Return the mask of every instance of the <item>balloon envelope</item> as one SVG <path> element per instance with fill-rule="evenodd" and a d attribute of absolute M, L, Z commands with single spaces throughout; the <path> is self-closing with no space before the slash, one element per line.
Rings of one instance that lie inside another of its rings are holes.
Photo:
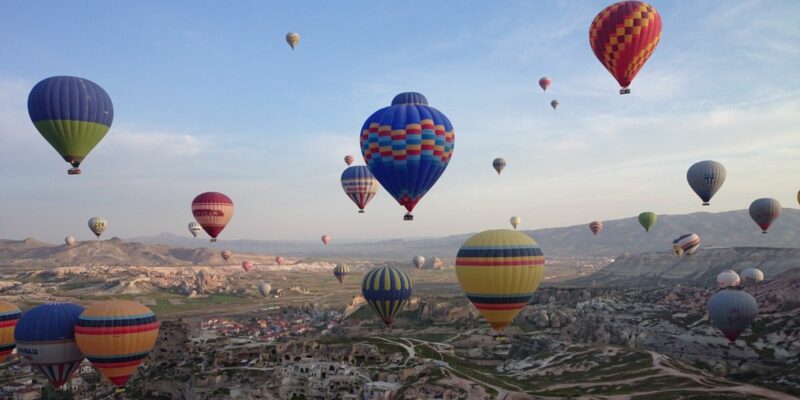
<path fill-rule="evenodd" d="M 188 225 L 188 229 L 193 236 L 193 237 L 197 237 L 197 236 L 202 230 L 201 226 L 196 222 L 190 222 Z"/>
<path fill-rule="evenodd" d="M 242 267 L 245 271 L 246 272 L 250 272 L 254 267 L 253 263 L 249 261 L 243 261 L 242 263 Z"/>
<path fill-rule="evenodd" d="M 351 155 L 346 155 L 344 158 L 344 160 L 347 166 L 350 166 L 354 161 L 354 157 Z"/>
<path fill-rule="evenodd" d="M 716 280 L 719 288 L 735 287 L 740 285 L 740 277 L 735 271 L 731 270 L 725 270 L 718 274 Z"/>
<path fill-rule="evenodd" d="M 754 268 L 747 268 L 741 272 L 741 278 L 744 284 L 752 285 L 764 280 L 764 273 L 760 269 Z"/>
<path fill-rule="evenodd" d="M 14 335 L 17 345 L 17 353 L 29 361 L 33 368 L 44 374 L 54 387 L 58 388 L 69 380 L 84 358 L 75 341 L 74 327 L 80 315 L 85 309 L 80 305 L 68 303 L 47 303 L 35 307 L 27 311 L 19 318 Z"/>
<path fill-rule="evenodd" d="M 452 156 L 455 138 L 454 130 L 448 118 L 435 108 L 428 106 L 427 100 L 422 94 L 409 92 L 399 94 L 392 100 L 392 105 L 381 109 L 372 114 L 363 124 L 360 140 L 362 154 L 371 172 L 381 184 L 408 212 L 403 219 L 413 220 L 411 213 L 415 206 L 437 181 L 446 168 Z"/>
<path fill-rule="evenodd" d="M 0 363 L 5 362 L 8 357 L 16 347 L 14 336 L 15 328 L 22 314 L 20 309 L 12 303 L 0 300 Z"/>
<path fill-rule="evenodd" d="M 551 86 L 552 82 L 548 77 L 541 77 L 538 82 L 540 87 L 545 91 Z"/>
<path fill-rule="evenodd" d="M 270 284 L 268 283 L 263 282 L 258 285 L 258 289 L 260 293 L 263 297 L 268 297 L 272 289 Z"/>
<path fill-rule="evenodd" d="M 341 264 L 336 265 L 336 266 L 333 271 L 334 275 L 341 285 L 344 281 L 346 277 L 350 273 L 350 269 L 348 266 Z"/>
<path fill-rule="evenodd" d="M 326 234 L 321 236 L 321 241 L 322 241 L 324 245 L 326 245 L 330 242 L 331 238 L 329 235 Z"/>
<path fill-rule="evenodd" d="M 590 230 L 595 236 L 602 230 L 603 226 L 602 222 L 598 221 L 592 221 L 589 225 Z"/>
<path fill-rule="evenodd" d="M 681 251 L 679 255 L 684 254 L 690 256 L 696 252 L 699 247 L 700 241 L 701 241 L 699 235 L 692 233 L 688 233 L 690 234 L 685 234 L 676 239 L 676 242 Z"/>
<path fill-rule="evenodd" d="M 456 271 L 458 280 L 467 297 L 495 330 L 500 331 L 512 321 L 521 309 L 525 307 L 542 280 L 544 269 L 544 256 L 538 244 L 531 238 L 522 232 L 511 230 L 488 230 L 472 236 L 459 249 L 456 260 Z"/>
<path fill-rule="evenodd" d="M 75 326 L 75 339 L 80 350 L 98 371 L 118 387 L 123 387 L 148 355 L 155 345 L 158 336 L 159 324 L 153 312 L 148 308 L 135 301 L 123 300 L 100 301 L 90 306 L 80 315 Z"/>
<path fill-rule="evenodd" d="M 225 250 L 220 253 L 222 257 L 225 261 L 229 260 L 231 258 L 232 254 L 229 250 Z"/>
<path fill-rule="evenodd" d="M 288 32 L 285 37 L 286 41 L 290 46 L 293 50 L 294 50 L 297 45 L 300 41 L 300 36 L 298 33 L 294 32 Z"/>
<path fill-rule="evenodd" d="M 106 220 L 102 218 L 96 217 L 92 217 L 88 222 L 88 226 L 91 231 L 99 238 L 106 229 L 108 224 Z"/>
<path fill-rule="evenodd" d="M 233 216 L 234 206 L 231 199 L 227 196 L 218 192 L 205 192 L 195 197 L 192 203 L 191 207 L 193 215 L 196 220 L 211 238 L 212 242 L 216 241 L 217 236 L 221 233 Z"/>
<path fill-rule="evenodd" d="M 638 219 L 639 223 L 645 228 L 646 232 L 649 232 L 649 229 L 655 224 L 657 217 L 655 213 L 651 212 L 643 212 L 639 214 Z"/>
<path fill-rule="evenodd" d="M 68 76 L 57 76 L 43 79 L 33 87 L 28 98 L 28 110 L 30 118 L 39 132 L 64 159 L 73 166 L 69 174 L 80 174 L 79 166 L 88 154 L 103 138 L 110 128 L 114 114 L 111 100 L 107 93 L 97 84 L 86 79 Z"/>
<path fill-rule="evenodd" d="M 639 1 L 622 1 L 609 6 L 602 10 L 595 18 L 591 24 L 589 32 L 590 45 L 596 57 L 617 81 L 623 89 L 620 93 L 627 93 L 627 88 L 650 56 L 658 44 L 661 36 L 661 19 L 657 11 L 649 4 Z"/>
<path fill-rule="evenodd" d="M 712 295 L 708 302 L 708 310 L 709 318 L 714 325 L 728 338 L 731 343 L 735 342 L 739 335 L 756 319 L 758 312 L 758 306 L 756 300 L 748 293 L 744 291 L 727 289 Z"/>
<path fill-rule="evenodd" d="M 422 255 L 418 255 L 414 257 L 412 261 L 414 265 L 417 269 L 421 269 L 425 262 L 425 257 L 421 256 Z"/>
<path fill-rule="evenodd" d="M 749 213 L 754 222 L 762 229 L 762 233 L 766 234 L 772 223 L 780 216 L 782 208 L 780 204 L 777 200 L 770 198 L 761 198 L 752 202 L 749 208 Z"/>
<path fill-rule="evenodd" d="M 362 281 L 362 293 L 365 299 L 373 310 L 387 326 L 392 324 L 397 313 L 403 309 L 412 294 L 412 282 L 408 275 L 404 272 L 398 269 L 386 266 L 376 268 L 368 272 L 364 277 Z"/>
<path fill-rule="evenodd" d="M 694 192 L 701 198 L 704 206 L 708 206 L 710 200 L 721 187 L 724 183 L 726 178 L 726 171 L 723 165 L 718 162 L 710 160 L 698 162 L 692 165 L 687 172 L 687 181 Z"/>
<path fill-rule="evenodd" d="M 284 261 L 285 261 L 284 257 L 280 256 L 277 256 L 275 259 L 276 264 L 279 266 L 283 265 Z"/>
<path fill-rule="evenodd" d="M 552 100 L 550 104 L 553 109 L 555 110 L 560 105 L 559 101 L 554 99 L 555 100 Z"/>
<path fill-rule="evenodd" d="M 509 221 L 513 228 L 516 229 L 521 222 L 521 218 L 517 216 L 512 216 Z"/>
<path fill-rule="evenodd" d="M 495 158 L 493 161 L 493 168 L 497 171 L 498 175 L 500 175 L 502 171 L 506 166 L 506 160 L 503 158 Z"/>
<path fill-rule="evenodd" d="M 71 246 L 75 244 L 76 240 L 73 236 L 66 236 L 64 240 L 66 245 Z"/>
<path fill-rule="evenodd" d="M 376 194 L 379 187 L 379 183 L 366 166 L 352 166 L 345 169 L 341 176 L 341 184 L 344 191 L 349 198 L 356 204 L 359 209 L 359 213 L 363 213 L 366 206 Z"/>

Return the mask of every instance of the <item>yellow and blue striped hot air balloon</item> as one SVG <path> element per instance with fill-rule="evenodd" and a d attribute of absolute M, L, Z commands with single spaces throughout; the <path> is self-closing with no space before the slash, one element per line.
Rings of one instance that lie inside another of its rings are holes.
<path fill-rule="evenodd" d="M 85 310 L 80 316 L 75 326 L 75 337 L 78 346 L 96 369 L 118 387 L 123 387 L 134 372 L 147 356 L 156 343 L 159 327 L 156 317 L 151 310 L 137 302 L 124 300 L 111 300 L 96 303 Z"/>
<path fill-rule="evenodd" d="M 396 315 L 406 304 L 412 293 L 412 282 L 408 275 L 404 272 L 398 269 L 386 266 L 373 269 L 366 274 L 362 281 L 362 294 L 376 314 L 378 314 L 387 326 L 391 325 Z"/>
<path fill-rule="evenodd" d="M 544 256 L 538 244 L 530 237 L 522 232 L 502 229 L 485 231 L 474 235 L 467 240 L 458 251 L 456 261 L 456 270 L 458 281 L 468 298 L 495 330 L 499 331 L 511 323 L 520 310 L 525 307 L 542 280 L 544 271 Z"/>
<path fill-rule="evenodd" d="M 5 301 L 0 301 L 0 363 L 4 362 L 16 347 L 14 336 L 15 327 L 21 315 L 21 311 L 17 306 Z"/>

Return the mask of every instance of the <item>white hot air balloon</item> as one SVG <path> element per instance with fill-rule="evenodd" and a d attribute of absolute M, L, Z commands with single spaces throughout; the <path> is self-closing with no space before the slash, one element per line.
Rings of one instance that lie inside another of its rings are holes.
<path fill-rule="evenodd" d="M 725 270 L 718 274 L 717 279 L 717 283 L 720 288 L 734 287 L 739 286 L 740 282 L 740 277 L 735 271 L 731 270 Z"/>

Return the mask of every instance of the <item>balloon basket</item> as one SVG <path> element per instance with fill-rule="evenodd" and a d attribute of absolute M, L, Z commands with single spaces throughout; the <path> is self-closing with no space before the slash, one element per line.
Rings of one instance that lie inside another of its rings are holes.
<path fill-rule="evenodd" d="M 80 175 L 81 173 L 81 172 L 80 168 L 71 168 L 69 169 L 68 170 L 68 175 Z"/>
<path fill-rule="evenodd" d="M 704 202 L 703 201 L 702 206 L 708 206 L 711 204 L 708 202 Z"/>
<path fill-rule="evenodd" d="M 623 88 L 619 90 L 620 95 L 628 94 L 630 93 L 630 89 L 628 88 Z"/>
<path fill-rule="evenodd" d="M 218 241 L 217 240 L 216 238 L 213 238 L 209 241 L 214 242 Z"/>
<path fill-rule="evenodd" d="M 404 215 L 403 220 L 406 221 L 413 221 L 413 215 L 410 213 L 408 213 Z"/>
<path fill-rule="evenodd" d="M 366 212 L 362 209 L 361 209 L 357 212 L 361 214 L 365 213 Z"/>

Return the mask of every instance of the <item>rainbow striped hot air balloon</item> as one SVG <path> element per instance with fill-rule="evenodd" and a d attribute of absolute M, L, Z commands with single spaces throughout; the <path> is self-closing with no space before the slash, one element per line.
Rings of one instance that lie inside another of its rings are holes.
<path fill-rule="evenodd" d="M 194 217 L 204 230 L 209 234 L 212 242 L 215 242 L 217 237 L 222 231 L 233 216 L 234 207 L 231 199 L 224 194 L 216 192 L 205 192 L 195 197 L 191 206 L 192 212 Z"/>
<path fill-rule="evenodd" d="M 78 319 L 75 328 L 75 338 L 78 346 L 96 369 L 118 387 L 124 386 L 155 345 L 159 329 L 159 325 L 153 311 L 137 302 L 125 300 L 110 300 L 96 303 L 85 310 Z"/>
<path fill-rule="evenodd" d="M 14 334 L 17 345 L 17 352 L 29 362 L 33 368 L 44 374 L 54 387 L 58 388 L 69 380 L 84 358 L 75 341 L 74 327 L 80 315 L 85 309 L 80 305 L 68 303 L 47 303 L 33 308 L 24 313 L 19 319 Z"/>
<path fill-rule="evenodd" d="M 525 307 L 542 280 L 544 271 L 544 256 L 538 244 L 527 235 L 519 231 L 509 230 L 489 230 L 474 235 L 467 240 L 458 251 L 456 261 L 456 270 L 458 281 L 468 298 L 484 317 L 494 330 L 499 331 L 511 323 L 520 310 Z"/>
<path fill-rule="evenodd" d="M 359 213 L 364 213 L 364 209 L 376 194 L 379 187 L 379 183 L 366 166 L 352 166 L 345 169 L 341 176 L 341 184 L 343 189 L 346 194 L 359 208 Z"/>
<path fill-rule="evenodd" d="M 0 300 L 0 363 L 4 362 L 16 347 L 16 344 L 14 340 L 14 331 L 21 314 L 20 308 L 8 302 Z"/>
<path fill-rule="evenodd" d="M 408 275 L 404 272 L 398 269 L 389 266 L 375 268 L 367 273 L 362 280 L 362 294 L 375 313 L 379 315 L 383 322 L 388 326 L 392 324 L 396 315 L 406 304 L 412 293 L 412 282 Z"/>
<path fill-rule="evenodd" d="M 350 273 L 350 269 L 348 266 L 341 264 L 337 264 L 333 271 L 334 275 L 341 285 L 344 281 L 346 277 Z"/>
<path fill-rule="evenodd" d="M 79 166 L 86 156 L 103 138 L 111 126 L 114 115 L 111 99 L 99 85 L 86 79 L 68 76 L 55 76 L 43 80 L 36 84 L 29 94 L 28 103 L 29 115 L 37 130 L 65 160 L 73 166 L 68 171 L 69 175 L 80 174 Z"/>
<path fill-rule="evenodd" d="M 445 170 L 453 154 L 455 135 L 452 125 L 447 117 L 435 108 L 429 106 L 426 97 L 419 93 L 409 92 L 399 94 L 393 99 L 392 104 L 373 113 L 363 124 L 360 140 L 362 154 L 369 169 L 385 189 L 408 211 L 403 220 L 413 220 L 412 212 L 415 206 L 433 186 Z"/>

